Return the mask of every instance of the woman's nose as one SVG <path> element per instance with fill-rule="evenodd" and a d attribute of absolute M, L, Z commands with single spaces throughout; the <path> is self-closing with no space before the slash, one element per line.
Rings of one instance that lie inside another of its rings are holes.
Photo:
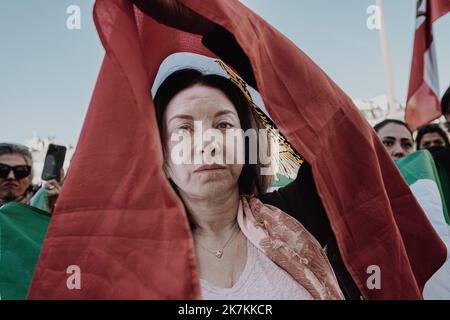
<path fill-rule="evenodd" d="M 397 158 L 400 158 L 405 156 L 405 153 L 403 149 L 400 144 L 395 144 L 391 150 L 391 155 Z"/>
<path fill-rule="evenodd" d="M 195 152 L 204 154 L 206 153 L 214 155 L 215 152 L 220 152 L 221 148 L 219 143 L 216 138 L 209 139 L 209 137 L 205 137 L 204 135 L 197 135 L 195 138 L 195 143 L 194 141 L 195 148 Z"/>
<path fill-rule="evenodd" d="M 16 180 L 16 178 L 14 174 L 13 170 L 10 170 L 10 171 L 7 177 L 8 180 Z"/>
<path fill-rule="evenodd" d="M 193 136 L 194 140 L 194 150 L 196 154 L 202 154 L 204 153 L 205 145 L 203 137 L 203 125 L 201 124 L 196 124 L 194 130 Z"/>
<path fill-rule="evenodd" d="M 201 155 L 203 160 L 208 159 L 215 157 L 220 154 L 221 150 L 222 150 L 220 140 L 223 139 L 222 134 L 220 130 L 216 130 L 212 128 L 207 129 L 203 128 L 203 130 L 195 130 L 194 135 L 194 150 L 197 155 Z"/>

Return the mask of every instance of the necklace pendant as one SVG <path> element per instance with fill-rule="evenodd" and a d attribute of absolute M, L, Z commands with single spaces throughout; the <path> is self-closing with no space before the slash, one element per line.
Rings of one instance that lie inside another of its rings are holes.
<path fill-rule="evenodd" d="M 222 257 L 223 253 L 223 251 L 219 250 L 218 249 L 215 253 L 215 256 L 219 259 Z"/>

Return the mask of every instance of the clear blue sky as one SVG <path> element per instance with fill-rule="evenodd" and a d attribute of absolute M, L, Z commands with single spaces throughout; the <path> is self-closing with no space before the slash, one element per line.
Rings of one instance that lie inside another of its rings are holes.
<path fill-rule="evenodd" d="M 0 106 L 2 123 L 0 127 L 0 141 L 24 142 L 35 130 L 42 136 L 57 136 L 59 143 L 76 143 L 104 54 L 92 20 L 93 0 L 17 0 L 0 2 Z M 375 0 L 278 0 L 244 0 L 245 3 L 292 40 L 315 61 L 353 98 L 369 98 L 386 92 L 378 31 L 369 31 L 366 26 L 366 10 Z M 415 0 L 384 0 L 385 17 L 397 99 L 404 104 L 408 83 L 414 31 Z M 450 14 L 435 23 L 435 34 L 438 56 L 441 92 L 450 84 Z M 66 25 L 68 5 L 77 5 L 81 7 L 81 30 L 67 30 Z"/>

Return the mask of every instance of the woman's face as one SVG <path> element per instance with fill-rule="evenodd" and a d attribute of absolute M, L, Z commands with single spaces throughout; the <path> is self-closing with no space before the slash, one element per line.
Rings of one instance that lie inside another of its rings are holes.
<path fill-rule="evenodd" d="M 378 135 L 382 141 L 385 147 L 388 151 L 392 159 L 395 160 L 399 159 L 410 154 L 414 151 L 413 144 L 413 140 L 411 134 L 404 126 L 394 123 L 388 123 L 378 131 Z"/>
<path fill-rule="evenodd" d="M 32 178 L 31 174 L 25 178 L 19 179 L 16 177 L 13 171 L 10 171 L 6 178 L 0 178 L 0 199 L 7 201 L 13 200 L 21 196 L 31 184 Z M 6 154 L 0 156 L 0 163 L 6 165 L 13 167 L 16 166 L 22 166 L 29 165 L 26 161 L 21 155 L 17 154 Z"/>
<path fill-rule="evenodd" d="M 445 141 L 440 134 L 439 134 L 435 132 L 431 132 L 423 135 L 422 140 L 421 138 L 419 149 L 425 149 L 433 147 L 445 147 Z"/>
<path fill-rule="evenodd" d="M 165 150 L 165 170 L 167 177 L 173 181 L 182 195 L 186 195 L 192 198 L 205 199 L 225 194 L 238 188 L 238 180 L 244 164 L 236 164 L 238 153 L 243 153 L 242 148 L 235 151 L 235 145 L 226 141 L 225 134 L 241 128 L 240 120 L 233 104 L 222 91 L 208 86 L 198 84 L 179 92 L 168 104 L 163 117 L 163 138 Z M 229 161 L 231 155 L 233 161 Z"/>

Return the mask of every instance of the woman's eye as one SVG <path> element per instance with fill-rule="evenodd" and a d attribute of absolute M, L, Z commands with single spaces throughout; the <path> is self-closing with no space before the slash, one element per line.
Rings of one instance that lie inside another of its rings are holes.
<path fill-rule="evenodd" d="M 402 144 L 402 146 L 404 149 L 408 149 L 412 148 L 412 144 L 410 143 L 406 143 Z"/>
<path fill-rule="evenodd" d="M 191 132 L 192 128 L 190 125 L 182 125 L 178 127 L 176 128 L 178 129 L 176 129 L 178 133 L 180 133 Z"/>
<path fill-rule="evenodd" d="M 228 122 L 222 122 L 218 124 L 217 127 L 219 129 L 229 129 L 233 128 L 233 125 Z"/>
<path fill-rule="evenodd" d="M 386 147 L 390 147 L 393 146 L 393 142 L 391 141 L 383 141 L 383 143 Z"/>

